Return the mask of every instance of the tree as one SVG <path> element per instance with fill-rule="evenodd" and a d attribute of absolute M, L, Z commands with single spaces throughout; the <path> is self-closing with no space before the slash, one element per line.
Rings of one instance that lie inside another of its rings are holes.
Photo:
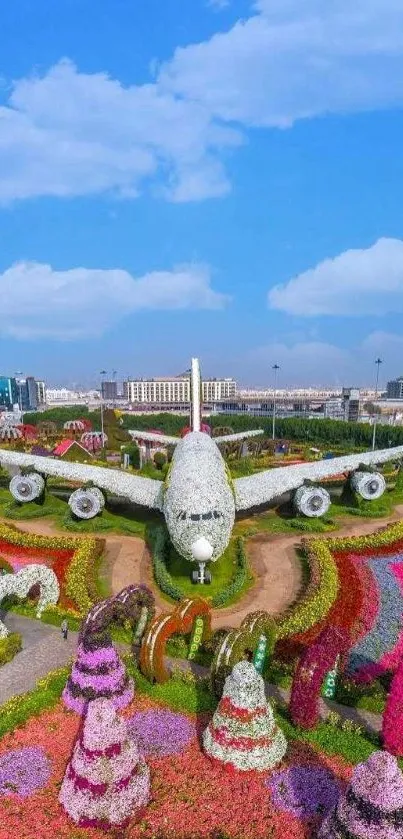
<path fill-rule="evenodd" d="M 122 449 L 122 453 L 129 455 L 129 462 L 131 467 L 137 469 L 140 467 L 140 452 L 139 448 L 137 444 L 133 442 L 132 444 L 127 445 Z"/>
<path fill-rule="evenodd" d="M 157 451 L 154 455 L 154 462 L 157 469 L 162 470 L 165 465 L 167 461 L 166 455 L 161 451 Z"/>

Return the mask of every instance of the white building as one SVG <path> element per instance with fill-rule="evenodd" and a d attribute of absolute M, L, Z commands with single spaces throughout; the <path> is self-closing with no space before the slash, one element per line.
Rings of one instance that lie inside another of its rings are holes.
<path fill-rule="evenodd" d="M 125 396 L 130 403 L 156 404 L 190 404 L 190 379 L 186 376 L 174 378 L 159 378 L 147 380 L 139 379 L 125 382 Z M 237 389 L 236 381 L 228 377 L 228 379 L 209 379 L 202 381 L 202 399 L 204 403 L 213 403 L 236 395 Z"/>

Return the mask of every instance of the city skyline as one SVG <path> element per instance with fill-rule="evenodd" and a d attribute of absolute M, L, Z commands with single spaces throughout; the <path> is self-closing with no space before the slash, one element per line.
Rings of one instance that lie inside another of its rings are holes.
<path fill-rule="evenodd" d="M 234 376 L 243 387 L 272 387 L 272 365 L 279 364 L 279 386 L 374 387 L 377 357 L 382 358 L 381 385 L 402 374 L 403 226 L 400 207 L 402 180 L 400 141 L 402 130 L 403 9 L 397 0 L 328 4 L 272 0 L 192 0 L 192 4 L 171 0 L 134 4 L 128 0 L 101 0 L 96 6 L 75 1 L 56 9 L 48 0 L 21 1 L 0 11 L 3 38 L 0 103 L 0 225 L 2 246 L 0 260 L 2 375 L 32 374 L 52 384 L 97 386 L 101 369 L 119 370 L 119 377 L 175 375 L 192 354 L 201 357 L 204 376 Z"/>

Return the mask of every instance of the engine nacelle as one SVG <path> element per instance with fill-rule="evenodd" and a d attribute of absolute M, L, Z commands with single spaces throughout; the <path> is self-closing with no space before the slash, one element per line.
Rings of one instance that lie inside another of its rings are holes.
<path fill-rule="evenodd" d="M 386 482 L 384 476 L 377 472 L 368 472 L 356 471 L 351 477 L 351 488 L 362 498 L 369 501 L 378 499 L 383 495 L 386 489 Z"/>
<path fill-rule="evenodd" d="M 320 517 L 326 514 L 330 506 L 331 502 L 330 496 L 327 490 L 317 486 L 301 486 L 296 491 L 294 497 L 294 504 L 298 512 L 303 515 L 309 517 Z"/>
<path fill-rule="evenodd" d="M 11 480 L 9 485 L 10 493 L 17 502 L 22 503 L 28 503 L 40 498 L 45 488 L 45 480 L 40 474 L 33 472 L 27 475 L 23 475 L 19 474 L 14 476 Z"/>
<path fill-rule="evenodd" d="M 101 490 L 96 487 L 92 487 L 88 488 L 82 488 L 75 491 L 70 496 L 68 503 L 72 513 L 78 518 L 87 520 L 93 518 L 102 512 L 105 505 L 105 499 Z"/>

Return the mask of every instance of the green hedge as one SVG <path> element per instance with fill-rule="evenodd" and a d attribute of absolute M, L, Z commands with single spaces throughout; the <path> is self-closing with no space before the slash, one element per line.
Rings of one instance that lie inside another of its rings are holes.
<path fill-rule="evenodd" d="M 11 633 L 5 638 L 0 639 L 0 667 L 5 664 L 11 661 L 17 653 L 21 651 L 22 647 L 22 636 L 18 633 Z"/>
<path fill-rule="evenodd" d="M 154 579 L 160 590 L 173 599 L 179 601 L 183 599 L 183 592 L 175 585 L 167 567 L 168 556 L 170 547 L 170 542 L 168 534 L 164 527 L 159 526 L 152 529 L 150 536 Z"/>
<path fill-rule="evenodd" d="M 248 562 L 242 537 L 239 537 L 236 541 L 236 571 L 234 577 L 226 587 L 212 598 L 211 604 L 213 608 L 222 606 L 233 598 L 237 594 L 241 591 L 247 580 L 248 572 Z"/>

